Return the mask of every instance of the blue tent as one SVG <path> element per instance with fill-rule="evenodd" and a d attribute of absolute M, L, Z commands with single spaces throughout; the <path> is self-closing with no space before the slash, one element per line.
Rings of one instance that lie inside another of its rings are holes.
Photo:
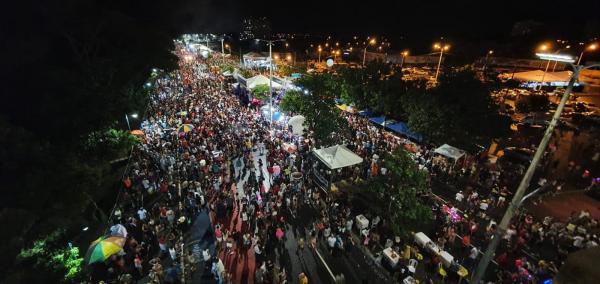
<path fill-rule="evenodd" d="M 371 117 L 369 120 L 374 123 L 379 125 L 383 125 L 383 123 L 385 120 L 386 119 L 382 116 L 378 117 Z"/>
<path fill-rule="evenodd" d="M 371 117 L 375 114 L 374 113 L 368 110 L 365 110 L 358 112 L 358 114 L 364 117 Z"/>
<path fill-rule="evenodd" d="M 390 129 L 390 130 L 395 132 L 406 136 L 411 139 L 418 141 L 422 141 L 422 135 L 418 133 L 411 131 L 406 124 L 402 122 L 397 122 L 399 123 L 389 124 L 391 125 L 386 125 L 386 128 Z"/>

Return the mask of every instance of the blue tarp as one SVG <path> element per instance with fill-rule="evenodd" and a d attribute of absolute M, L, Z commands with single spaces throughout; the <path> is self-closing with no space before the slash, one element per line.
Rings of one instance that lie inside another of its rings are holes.
<path fill-rule="evenodd" d="M 375 114 L 374 113 L 368 110 L 365 110 L 358 112 L 358 114 L 364 117 L 371 117 Z"/>
<path fill-rule="evenodd" d="M 412 132 L 405 123 L 401 122 L 399 122 L 394 124 L 386 125 L 386 129 L 387 128 L 395 132 L 406 136 L 414 140 L 418 141 L 422 141 L 422 135 L 418 133 Z"/>
<path fill-rule="evenodd" d="M 378 117 L 373 117 L 369 118 L 370 121 L 376 124 L 382 125 L 385 120 L 386 119 L 382 116 Z"/>

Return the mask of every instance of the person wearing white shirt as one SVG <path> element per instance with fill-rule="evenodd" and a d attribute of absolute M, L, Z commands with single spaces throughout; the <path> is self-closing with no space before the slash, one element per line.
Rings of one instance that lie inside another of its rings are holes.
<path fill-rule="evenodd" d="M 144 221 L 146 217 L 147 213 L 147 212 L 143 207 L 139 207 L 141 208 L 137 211 L 138 216 L 140 221 Z"/>
<path fill-rule="evenodd" d="M 464 197 L 463 193 L 461 192 L 463 191 L 458 191 L 460 192 L 456 193 L 455 198 L 456 201 L 461 202 L 463 201 Z"/>

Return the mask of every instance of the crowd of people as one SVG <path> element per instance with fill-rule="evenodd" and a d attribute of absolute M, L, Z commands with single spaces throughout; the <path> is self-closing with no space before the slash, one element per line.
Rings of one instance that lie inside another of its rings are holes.
<path fill-rule="evenodd" d="M 370 216 L 370 227 L 360 231 L 354 221 L 356 216 L 367 212 L 355 212 L 351 204 L 332 198 L 320 189 L 307 173 L 316 165 L 309 152 L 314 148 L 310 138 L 294 136 L 286 124 L 275 123 L 271 126 L 259 108 L 236 96 L 225 78 L 211 70 L 215 60 L 188 55 L 188 51 L 177 49 L 181 59 L 179 70 L 159 76 L 153 84 L 154 91 L 147 115 L 147 120 L 142 124 L 143 140 L 133 153 L 117 206 L 112 217 L 111 233 L 123 235 L 127 240 L 122 252 L 94 268 L 93 281 L 108 283 L 130 283 L 143 279 L 151 283 L 179 283 L 183 277 L 190 279 L 196 273 L 210 276 L 220 283 L 244 282 L 251 278 L 256 283 L 308 283 L 307 270 L 292 276 L 289 261 L 285 256 L 287 234 L 291 229 L 297 237 L 296 256 L 300 258 L 305 250 L 324 250 L 334 257 L 356 252 L 358 247 L 369 249 L 378 255 L 383 247 L 393 247 L 400 252 L 407 244 L 415 249 L 413 255 L 421 255 L 412 241 L 401 239 L 382 229 L 386 216 Z M 511 197 L 520 168 L 496 170 L 484 167 L 476 159 L 463 163 L 458 169 L 437 161 L 432 147 L 395 136 L 356 114 L 345 114 L 353 134 L 342 142 L 363 158 L 363 163 L 338 173 L 347 177 L 367 179 L 375 175 L 384 175 L 388 172 L 380 158 L 399 147 L 407 149 L 422 170 L 430 172 L 432 186 L 438 181 L 460 188 L 451 202 L 432 198 L 431 203 L 436 213 L 435 225 L 429 234 L 439 247 L 448 248 L 465 267 L 473 269 L 480 253 L 479 248 L 486 245 L 496 228 L 493 218 L 495 209 L 504 209 Z M 553 222 L 550 217 L 535 221 L 531 215 L 521 214 L 506 233 L 496 258 L 499 281 L 531 283 L 535 279 L 545 279 L 553 273 L 569 251 L 598 245 L 598 221 L 582 211 L 566 223 Z M 208 215 L 211 224 L 206 233 L 214 236 L 215 248 L 205 247 L 200 257 L 187 246 L 185 239 L 190 227 L 202 213 Z M 524 253 L 541 246 L 546 241 L 559 248 L 556 258 L 550 261 L 532 258 Z M 433 254 L 425 260 L 434 274 L 440 260 Z M 461 212 L 459 220 L 450 216 L 442 206 Z M 246 270 L 239 270 L 237 263 L 255 263 Z M 300 218 L 301 211 L 309 211 L 310 218 Z M 403 270 L 398 279 L 407 275 Z"/>

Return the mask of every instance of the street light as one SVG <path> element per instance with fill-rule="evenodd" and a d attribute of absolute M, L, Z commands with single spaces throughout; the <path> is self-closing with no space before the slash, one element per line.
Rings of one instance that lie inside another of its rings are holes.
<path fill-rule="evenodd" d="M 406 50 L 401 53 L 402 57 L 401 63 L 400 66 L 400 70 L 402 70 L 402 67 L 406 56 L 408 56 L 409 52 L 410 51 Z"/>
<path fill-rule="evenodd" d="M 599 46 L 595 43 L 590 44 L 587 48 L 583 49 L 578 59 L 577 64 L 578 65 L 580 64 L 581 60 L 585 51 L 587 50 L 592 51 L 596 50 L 598 47 Z"/>
<path fill-rule="evenodd" d="M 318 51 L 318 63 L 322 62 L 321 61 L 321 55 L 322 49 L 320 45 L 319 44 Z"/>
<path fill-rule="evenodd" d="M 551 138 L 558 121 L 575 83 L 578 79 L 579 75 L 582 70 L 600 66 L 600 64 L 588 65 L 589 66 L 574 65 L 575 59 L 570 56 L 564 55 L 544 53 L 538 53 L 537 55 L 540 59 L 547 60 L 554 60 L 563 62 L 569 64 L 574 69 L 570 79 L 566 90 L 562 97 L 560 102 L 549 124 L 528 168 L 519 185 L 502 219 L 474 273 L 470 283 L 480 283 L 483 276 L 502 237 L 506 232 L 511 220 L 518 208 L 522 203 L 524 199 L 528 198 L 530 195 L 524 196 L 525 192 L 529 186 L 530 182 Z"/>
<path fill-rule="evenodd" d="M 128 128 L 129 131 L 131 131 L 130 123 L 129 119 L 129 115 L 130 116 L 135 119 L 139 118 L 137 113 L 134 113 L 130 115 L 128 114 L 125 115 L 126 121 Z"/>
<path fill-rule="evenodd" d="M 485 72 L 488 62 L 489 55 L 490 57 L 494 52 L 493 50 L 489 50 L 486 54 L 484 65 L 482 69 L 484 69 L 481 71 Z"/>
<path fill-rule="evenodd" d="M 365 45 L 363 56 L 363 67 L 365 66 L 366 58 L 366 54 L 367 48 L 370 43 L 370 45 L 374 45 L 376 44 L 376 40 L 375 38 L 368 40 L 368 44 Z"/>
<path fill-rule="evenodd" d="M 272 86 L 273 68 L 273 64 L 272 47 L 274 43 L 274 42 L 281 41 L 285 41 L 281 39 L 277 40 L 273 40 L 255 39 L 255 40 L 259 42 L 262 41 L 267 43 L 269 47 L 269 70 L 270 74 L 269 79 L 269 112 L 270 110 L 269 119 L 269 124 L 271 128 L 272 126 L 273 114 L 272 93 Z"/>
<path fill-rule="evenodd" d="M 440 51 L 440 55 L 436 72 L 435 79 L 436 84 L 438 81 L 438 77 L 441 64 L 443 55 L 443 52 L 449 50 L 450 46 L 451 45 L 445 44 L 441 44 L 438 43 L 434 44 L 434 49 L 439 49 Z"/>

